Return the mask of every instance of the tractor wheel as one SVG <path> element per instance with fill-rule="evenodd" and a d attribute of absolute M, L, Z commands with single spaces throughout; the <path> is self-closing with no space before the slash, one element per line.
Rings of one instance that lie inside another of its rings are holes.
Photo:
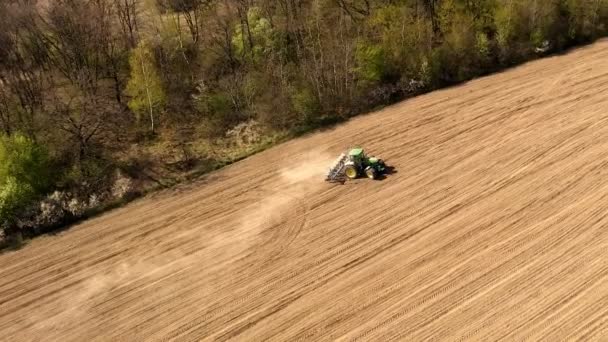
<path fill-rule="evenodd" d="M 368 178 L 372 179 L 376 179 L 377 174 L 376 169 L 370 167 L 366 169 L 365 172 Z"/>
<path fill-rule="evenodd" d="M 347 165 L 345 168 L 344 172 L 347 178 L 348 177 L 350 179 L 354 179 L 356 178 L 358 173 L 356 167 L 353 165 Z"/>

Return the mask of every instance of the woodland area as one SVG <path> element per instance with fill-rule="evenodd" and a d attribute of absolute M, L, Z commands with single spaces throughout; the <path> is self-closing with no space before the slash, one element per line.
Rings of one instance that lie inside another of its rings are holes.
<path fill-rule="evenodd" d="M 367 110 L 520 63 L 547 54 L 592 41 L 608 33 L 608 0 L 119 0 L 5 0 L 0 3 L 0 240 L 35 236 L 112 205 L 116 205 L 153 188 L 167 186 L 221 166 L 297 134 L 335 123 Z"/>

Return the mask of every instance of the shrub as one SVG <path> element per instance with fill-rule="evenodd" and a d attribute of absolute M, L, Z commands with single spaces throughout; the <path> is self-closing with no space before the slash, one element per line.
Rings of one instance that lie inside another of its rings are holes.
<path fill-rule="evenodd" d="M 50 171 L 50 159 L 46 150 L 40 146 L 36 145 L 32 140 L 21 135 L 0 136 L 0 221 L 12 221 L 16 212 L 24 207 L 48 189 L 52 182 Z"/>
<path fill-rule="evenodd" d="M 263 135 L 263 130 L 260 124 L 254 120 L 252 120 L 245 122 L 241 123 L 229 130 L 225 135 L 232 140 L 236 145 L 240 147 L 254 144 L 259 142 Z"/>
<path fill-rule="evenodd" d="M 385 57 L 385 52 L 381 46 L 360 42 L 357 46 L 355 55 L 357 66 L 355 70 L 360 80 L 364 81 L 364 83 L 373 83 L 381 81 L 387 73 L 387 67 Z"/>
<path fill-rule="evenodd" d="M 64 192 L 56 191 L 42 200 L 39 205 L 39 211 L 33 220 L 32 225 L 41 226 L 47 226 L 54 225 L 64 220 L 66 210 L 64 210 L 68 205 L 68 196 Z"/>
<path fill-rule="evenodd" d="M 477 51 L 481 58 L 484 59 L 489 57 L 491 52 L 490 47 L 490 42 L 486 34 L 482 32 L 478 32 L 476 36 L 476 45 Z"/>
<path fill-rule="evenodd" d="M 307 124 L 312 123 L 317 116 L 321 109 L 321 107 L 317 97 L 315 95 L 309 88 L 302 88 L 294 91 L 291 96 L 291 100 L 292 106 L 294 110 L 299 116 L 300 120 Z"/>
<path fill-rule="evenodd" d="M 80 196 L 86 197 L 90 194 L 105 191 L 112 185 L 112 173 L 110 171 L 114 167 L 111 162 L 100 158 L 87 158 L 80 161 L 70 167 L 64 176 L 62 188 L 67 188 L 72 189 Z"/>
<path fill-rule="evenodd" d="M 131 179 L 125 176 L 121 172 L 117 172 L 114 183 L 112 187 L 111 192 L 112 196 L 116 199 L 122 199 L 132 194 L 133 190 L 133 185 Z M 98 205 L 99 200 L 96 195 L 92 195 L 89 200 L 89 205 L 93 207 Z"/>
<path fill-rule="evenodd" d="M 15 212 L 29 202 L 33 196 L 33 191 L 31 187 L 25 184 L 19 184 L 14 177 L 9 177 L 4 181 L 0 190 L 0 221 L 5 221 L 7 222 L 12 221 Z"/>
<path fill-rule="evenodd" d="M 102 202 L 103 197 L 96 194 L 91 195 L 84 199 L 74 194 L 62 191 L 55 191 L 37 202 L 31 204 L 19 212 L 19 216 L 14 223 L 9 226 L 13 232 L 20 232 L 39 233 L 51 228 L 57 227 L 65 224 L 74 219 L 82 217 L 86 214 L 87 210 L 97 208 Z"/>

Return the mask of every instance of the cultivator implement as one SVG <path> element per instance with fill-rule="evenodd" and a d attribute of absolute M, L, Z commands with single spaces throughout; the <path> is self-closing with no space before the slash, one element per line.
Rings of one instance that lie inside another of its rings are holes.
<path fill-rule="evenodd" d="M 349 159 L 347 154 L 343 153 L 334 161 L 328 172 L 325 180 L 329 182 L 344 182 L 345 180 L 344 167 L 345 169 L 345 164 Z"/>

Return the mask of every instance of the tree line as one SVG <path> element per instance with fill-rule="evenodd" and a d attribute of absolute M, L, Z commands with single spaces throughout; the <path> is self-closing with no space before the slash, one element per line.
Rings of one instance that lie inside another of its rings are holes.
<path fill-rule="evenodd" d="M 176 165 L 178 172 L 210 162 L 235 148 L 254 144 L 278 133 L 304 132 L 410 96 L 492 72 L 546 54 L 595 40 L 608 32 L 608 0 L 130 0 L 4 0 L 0 5 L 0 222 L 4 234 L 23 230 L 34 236 L 38 227 L 61 223 L 103 203 L 130 194 L 147 167 L 159 164 Z M 176 156 L 172 161 L 158 157 L 158 153 Z"/>

